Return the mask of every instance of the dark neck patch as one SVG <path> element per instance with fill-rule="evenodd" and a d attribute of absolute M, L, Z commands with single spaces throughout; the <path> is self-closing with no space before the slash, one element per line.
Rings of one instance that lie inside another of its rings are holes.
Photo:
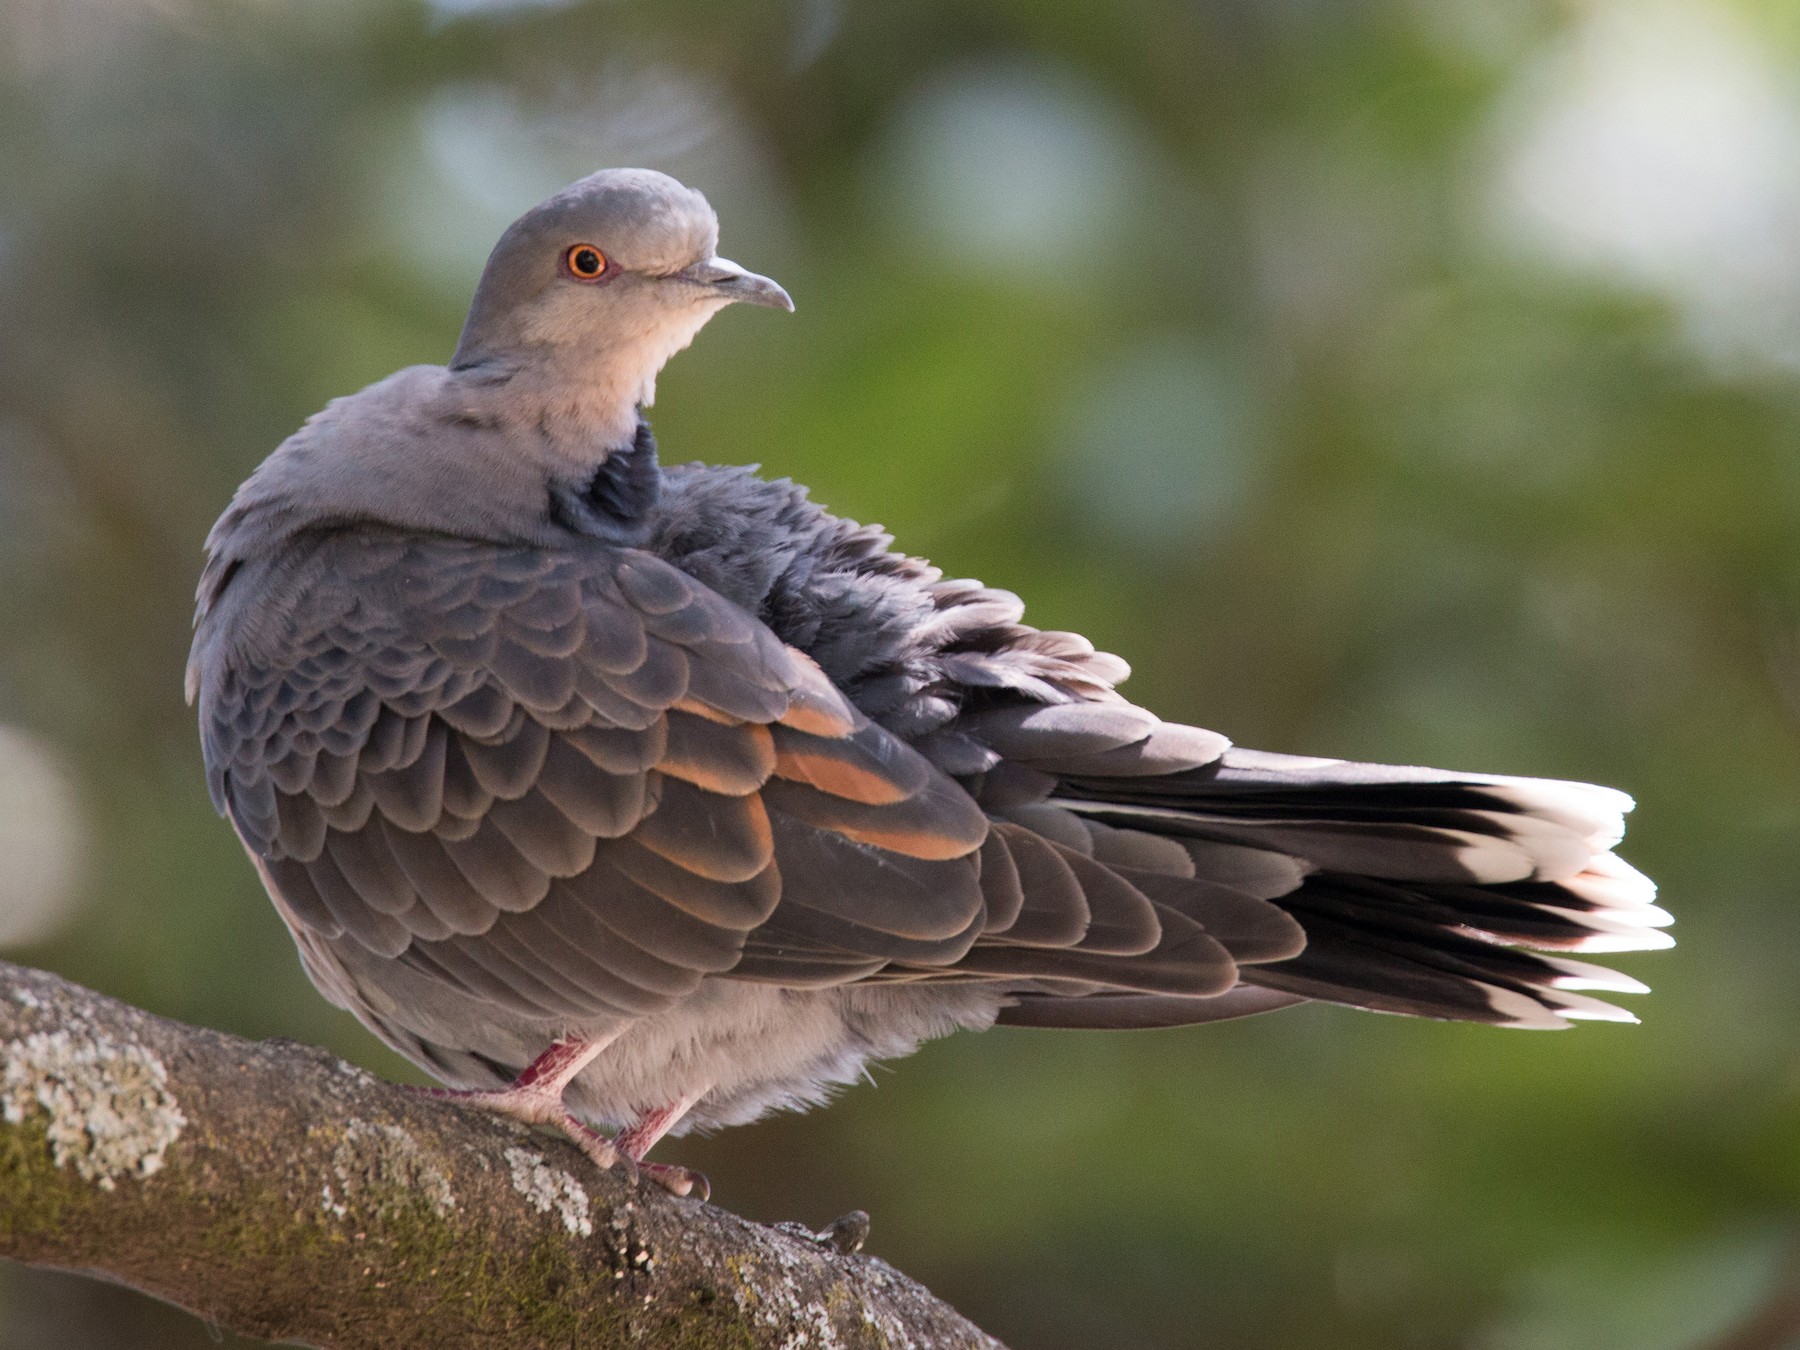
<path fill-rule="evenodd" d="M 649 516 L 660 498 L 663 480 L 655 441 L 647 421 L 640 417 L 631 445 L 611 451 L 586 480 L 578 479 L 552 483 L 549 510 L 552 521 L 572 532 L 620 543 L 640 543 L 647 529 Z"/>

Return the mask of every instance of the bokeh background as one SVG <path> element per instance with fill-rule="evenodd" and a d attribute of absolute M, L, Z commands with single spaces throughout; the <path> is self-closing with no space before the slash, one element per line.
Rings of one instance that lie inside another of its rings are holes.
<path fill-rule="evenodd" d="M 1627 855 L 1661 880 L 1681 947 L 1619 962 L 1657 986 L 1637 1026 L 1525 1035 L 1312 1008 L 1226 1026 L 1126 1036 L 1005 1030 L 936 1044 L 825 1110 L 668 1149 L 713 1174 L 721 1202 L 755 1217 L 821 1223 L 854 1206 L 874 1213 L 873 1246 L 1021 1350 L 1114 1347 L 1631 1350 L 1782 1346 L 1781 1334 L 1731 1341 L 1794 1286 L 1800 1163 L 1800 8 L 1767 0 L 714 0 L 0 0 L 0 949 L 162 1013 L 247 1034 L 312 1039 L 390 1075 L 412 1074 L 312 992 L 230 832 L 210 811 L 181 679 L 201 537 L 239 479 L 310 411 L 404 364 L 446 358 L 488 245 L 519 210 L 596 166 L 647 163 L 704 188 L 723 215 L 726 252 L 789 286 L 799 313 L 728 312 L 666 373 L 654 419 L 666 458 L 758 462 L 947 568 L 1022 592 L 1040 626 L 1077 628 L 1134 662 L 1137 699 L 1265 748 L 1602 780 L 1639 798 Z M 0 1268 L 0 1346 L 85 1350 L 212 1346 L 216 1328 L 99 1283 Z"/>

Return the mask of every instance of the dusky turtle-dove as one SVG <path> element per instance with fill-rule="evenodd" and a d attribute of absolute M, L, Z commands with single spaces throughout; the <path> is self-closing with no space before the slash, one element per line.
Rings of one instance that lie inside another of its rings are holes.
<path fill-rule="evenodd" d="M 1641 992 L 1638 982 L 1567 954 L 1668 946 L 1650 882 L 1613 853 L 1630 799 L 1605 787 L 1245 752 L 1213 732 L 1164 722 L 1117 693 L 1128 667 L 1076 635 L 1028 627 L 1020 600 L 892 550 L 888 535 L 826 513 L 796 484 L 699 464 L 662 468 L 644 416 L 660 367 L 729 302 L 793 308 L 781 287 L 716 255 L 716 216 L 700 194 L 649 170 L 589 176 L 524 215 L 493 249 L 450 365 L 411 367 L 326 408 L 277 449 L 241 488 L 209 537 L 190 670 L 213 801 L 240 834 L 320 991 L 466 1100 L 565 1130 L 602 1165 L 639 1160 L 660 1136 L 818 1102 L 876 1060 L 962 1027 L 1159 1027 L 1212 1021 L 1319 999 L 1384 1011 L 1532 1028 L 1629 1015 L 1580 991 Z M 683 1194 L 702 1180 L 681 1168 L 642 1165 Z"/>

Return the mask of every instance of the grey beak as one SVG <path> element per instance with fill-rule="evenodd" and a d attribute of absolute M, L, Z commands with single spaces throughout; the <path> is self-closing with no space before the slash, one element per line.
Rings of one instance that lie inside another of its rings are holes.
<path fill-rule="evenodd" d="M 785 289 L 770 278 L 756 274 L 727 259 L 714 256 L 675 273 L 674 277 L 703 287 L 731 302 L 744 302 L 793 312 L 794 304 Z"/>

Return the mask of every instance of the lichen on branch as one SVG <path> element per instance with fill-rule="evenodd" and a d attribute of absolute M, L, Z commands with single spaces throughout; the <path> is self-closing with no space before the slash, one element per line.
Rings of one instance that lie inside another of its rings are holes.
<path fill-rule="evenodd" d="M 597 1170 L 567 1142 L 386 1084 L 322 1051 L 286 1042 L 251 1042 L 155 1017 L 42 972 L 0 962 L 0 1255 L 30 1263 L 98 1271 L 244 1333 L 340 1350 L 395 1350 L 452 1345 L 510 1350 L 643 1344 L 665 1347 L 998 1348 L 998 1343 L 880 1259 L 850 1252 L 863 1225 L 844 1221 L 830 1234 L 752 1224 L 719 1208 Z"/>

